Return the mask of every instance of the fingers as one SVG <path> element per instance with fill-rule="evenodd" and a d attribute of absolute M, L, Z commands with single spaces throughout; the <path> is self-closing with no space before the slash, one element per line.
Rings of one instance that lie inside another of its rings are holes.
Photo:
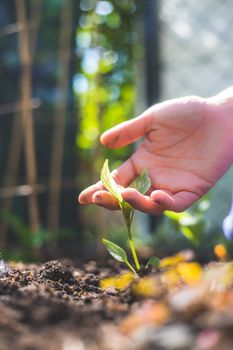
<path fill-rule="evenodd" d="M 117 201 L 112 194 L 106 191 L 102 190 L 103 191 L 97 191 L 97 192 L 93 194 L 92 200 L 93 204 L 112 210 L 116 210 L 120 209 L 120 208 Z"/>
<path fill-rule="evenodd" d="M 99 183 L 89 187 L 80 193 L 78 200 L 81 205 L 86 205 L 95 204 L 111 210 L 114 210 L 119 209 L 119 206 L 116 199 L 107 191 L 103 189 L 103 186 Z"/>
<path fill-rule="evenodd" d="M 133 208 L 142 212 L 153 215 L 159 215 L 166 210 L 174 211 L 177 212 L 181 212 L 185 210 L 193 204 L 200 197 L 196 194 L 191 192 L 186 191 L 182 191 L 173 195 L 167 191 L 159 190 L 152 191 L 149 197 L 141 194 L 136 190 L 132 188 L 127 188 L 122 192 L 122 196 L 124 200 L 128 202 Z"/>
<path fill-rule="evenodd" d="M 149 196 L 145 196 L 140 193 L 135 189 L 131 188 L 127 188 L 122 192 L 122 196 L 124 200 L 130 204 L 133 208 L 142 212 L 153 215 L 158 215 L 162 213 L 163 212 L 163 208 L 158 204 L 153 201 Z"/>
<path fill-rule="evenodd" d="M 96 205 L 104 207 L 108 209 L 113 210 L 119 209 L 119 206 L 116 199 L 107 191 L 103 189 L 103 187 L 100 182 L 96 184 L 89 187 L 80 193 L 78 200 L 81 205 L 85 205 L 96 204 Z"/>
<path fill-rule="evenodd" d="M 148 110 L 140 116 L 131 120 L 119 124 L 103 133 L 100 139 L 102 144 L 110 148 L 116 148 L 125 146 L 134 142 L 145 135 L 149 130 L 152 118 L 152 114 Z"/>
<path fill-rule="evenodd" d="M 79 194 L 78 200 L 80 204 L 84 205 L 88 205 L 93 203 L 92 198 L 94 193 L 100 190 L 103 190 L 104 188 L 100 180 L 99 182 L 95 184 L 90 186 L 84 190 Z"/>
<path fill-rule="evenodd" d="M 122 195 L 123 199 L 131 205 L 135 209 L 148 214 L 155 215 L 159 215 L 166 210 L 181 212 L 185 210 L 191 206 L 195 201 L 199 199 L 198 195 L 192 192 L 185 191 L 181 191 L 173 195 L 169 191 L 157 190 L 151 192 L 150 196 L 139 193 L 136 189 L 131 188 L 127 188 L 122 191 Z M 117 201 L 112 194 L 107 191 L 103 190 L 101 183 L 98 183 L 92 186 L 91 186 L 82 192 L 79 197 L 79 202 L 84 205 L 93 204 L 112 210 L 116 210 L 120 208 Z"/>
<path fill-rule="evenodd" d="M 177 212 L 181 212 L 185 210 L 191 206 L 195 201 L 199 199 L 198 195 L 192 192 L 184 191 L 177 192 L 177 193 L 173 195 L 173 194 L 160 190 L 154 190 L 150 195 L 151 199 L 160 206 L 164 210 L 168 210 Z"/>
<path fill-rule="evenodd" d="M 116 199 L 107 191 L 105 189 L 100 180 L 99 182 L 87 188 L 81 192 L 78 198 L 79 203 L 83 205 L 96 204 L 112 210 L 119 209 Z M 126 161 L 111 173 L 114 179 L 119 185 L 126 187 L 134 180 L 137 174 L 134 168 L 132 160 L 130 158 Z"/>

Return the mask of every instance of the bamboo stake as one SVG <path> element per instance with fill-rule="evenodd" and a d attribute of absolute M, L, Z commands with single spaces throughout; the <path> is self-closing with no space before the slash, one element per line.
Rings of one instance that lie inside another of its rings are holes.
<path fill-rule="evenodd" d="M 48 227 L 51 232 L 55 232 L 59 227 L 59 221 L 60 199 L 62 176 L 62 165 L 64 149 L 65 116 L 66 112 L 68 86 L 69 82 L 69 64 L 71 57 L 72 20 L 72 0 L 64 2 L 64 8 L 61 8 L 61 18 L 59 38 L 58 66 L 59 68 L 58 87 L 60 98 L 56 105 L 55 111 L 54 126 L 52 138 L 51 157 L 50 177 L 49 182 L 48 220 Z M 56 243 L 54 241 L 53 247 L 55 251 L 56 248 Z"/>
<path fill-rule="evenodd" d="M 22 121 L 19 114 L 15 114 L 12 129 L 11 140 L 9 148 L 9 152 L 4 181 L 3 188 L 10 188 L 15 186 L 17 178 L 17 172 L 19 165 L 20 156 L 23 139 Z M 31 18 L 30 22 L 34 23 L 36 19 L 40 18 L 41 0 L 34 0 L 33 5 L 31 9 Z M 6 233 L 8 226 L 6 222 L 1 222 L 0 225 L 0 245 L 1 249 L 5 249 L 6 239 Z M 35 52 L 35 45 L 39 26 L 36 26 L 30 36 L 31 40 L 30 49 L 31 55 L 31 59 L 29 59 L 30 65 Z M 1 211 L 4 210 L 9 211 L 12 205 L 13 199 L 14 196 L 9 196 L 1 201 Z M 26 24 L 25 14 L 23 12 L 23 18 L 18 12 L 18 20 L 22 19 L 24 23 L 20 22 L 23 31 L 25 31 L 29 28 Z M 33 103 L 33 99 L 29 99 L 27 103 L 28 110 L 34 109 Z M 16 104 L 15 108 L 20 109 L 22 113 L 25 113 L 23 103 L 19 104 Z M 28 40 L 28 34 L 26 34 L 26 40 Z M 19 2 L 16 6 L 20 6 Z"/>
<path fill-rule="evenodd" d="M 6 169 L 6 173 L 3 185 L 3 188 L 8 188 L 13 187 L 16 182 L 17 172 L 20 157 L 22 141 L 23 137 L 22 133 L 20 115 L 16 114 L 14 119 L 13 126 L 11 142 L 9 149 L 8 160 Z M 2 221 L 0 224 L 0 245 L 1 249 L 5 249 L 6 239 L 6 232 L 8 227 L 7 223 Z M 9 197 L 2 200 L 1 205 L 1 211 L 9 211 L 11 207 L 12 203 L 13 197 Z"/>
<path fill-rule="evenodd" d="M 39 30 L 39 25 L 41 18 L 41 12 L 42 4 L 42 0 L 34 0 L 31 2 L 30 15 L 30 21 L 32 29 L 31 30 L 29 38 L 30 48 L 31 55 L 31 59 L 32 61 L 36 51 L 36 46 L 37 38 Z M 37 23 L 37 25 L 33 27 L 33 23 Z"/>
<path fill-rule="evenodd" d="M 20 58 L 22 65 L 21 91 L 22 105 L 22 109 L 21 118 L 22 126 L 25 137 L 25 145 L 26 169 L 27 179 L 28 185 L 34 189 L 35 185 L 37 182 L 37 174 L 35 154 L 35 141 L 32 115 L 32 111 L 30 107 L 31 93 L 31 59 L 29 49 L 29 38 L 28 31 L 26 28 L 26 15 L 25 0 L 16 0 L 16 10 L 17 14 L 18 22 L 22 23 L 23 30 L 19 32 L 19 50 Z M 30 227 L 34 233 L 38 232 L 40 226 L 39 219 L 39 212 L 37 198 L 36 194 L 33 190 L 32 193 L 28 198 L 29 213 Z"/>

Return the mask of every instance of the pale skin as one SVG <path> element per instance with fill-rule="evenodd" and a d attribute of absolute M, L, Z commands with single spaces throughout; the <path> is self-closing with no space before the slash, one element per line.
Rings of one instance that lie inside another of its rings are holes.
<path fill-rule="evenodd" d="M 233 86 L 215 96 L 208 98 L 203 98 L 195 96 L 191 96 L 167 101 L 154 105 L 137 118 L 120 124 L 106 131 L 100 138 L 102 144 L 110 148 L 117 148 L 125 146 L 139 140 L 140 142 L 136 147 L 135 152 L 118 168 L 112 173 L 117 183 L 123 186 L 122 197 L 137 210 L 154 215 L 158 215 L 167 210 L 178 212 L 184 211 L 213 187 L 233 163 Z M 95 204 L 111 209 L 118 209 L 117 202 L 110 193 L 106 191 L 100 181 L 86 189 L 79 195 L 79 202 L 84 205 Z M 147 194 L 143 195 L 128 186 L 145 167 L 148 171 L 152 185 Z"/>

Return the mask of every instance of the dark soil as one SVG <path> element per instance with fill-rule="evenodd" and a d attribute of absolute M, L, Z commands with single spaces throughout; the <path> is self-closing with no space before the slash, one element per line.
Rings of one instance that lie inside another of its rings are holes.
<path fill-rule="evenodd" d="M 99 287 L 99 280 L 117 274 L 122 270 L 116 262 L 110 262 L 101 268 L 93 261 L 80 267 L 74 266 L 69 261 L 51 261 L 41 265 L 10 264 L 8 272 L 3 265 L 0 280 L 0 350 L 99 350 L 149 350 L 153 349 L 160 350 L 205 350 L 233 350 L 233 294 L 231 282 L 219 291 L 213 286 L 202 284 L 194 287 L 180 286 L 170 290 L 162 284 L 158 288 L 144 295 L 137 294 L 131 285 L 121 291 L 114 288 L 104 290 Z M 151 276 L 156 280 L 159 272 L 154 272 Z"/>

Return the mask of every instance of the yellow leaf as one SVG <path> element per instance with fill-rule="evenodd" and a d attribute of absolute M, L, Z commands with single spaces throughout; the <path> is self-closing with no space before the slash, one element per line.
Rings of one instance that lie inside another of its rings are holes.
<path fill-rule="evenodd" d="M 181 254 L 177 253 L 179 254 L 177 254 L 173 256 L 167 257 L 160 260 L 160 264 L 159 267 L 163 269 L 164 268 L 172 267 L 176 265 L 181 262 L 185 261 L 185 257 Z"/>
<path fill-rule="evenodd" d="M 180 281 L 180 276 L 177 271 L 176 268 L 172 268 L 162 273 L 162 279 L 167 288 L 172 288 L 178 286 L 180 284 L 181 280 Z"/>
<path fill-rule="evenodd" d="M 113 277 L 106 278 L 100 281 L 100 286 L 102 289 L 115 288 L 121 290 L 123 290 L 128 287 L 135 277 L 133 273 L 129 272 L 127 273 L 123 273 L 117 276 Z"/>
<path fill-rule="evenodd" d="M 198 263 L 194 262 L 181 262 L 176 267 L 179 274 L 183 281 L 188 284 L 194 284 L 198 283 L 201 279 L 203 274 L 201 266 Z"/>
<path fill-rule="evenodd" d="M 147 277 L 141 278 L 135 281 L 132 286 L 132 290 L 135 295 L 143 297 L 154 297 L 159 295 L 160 293 L 161 295 L 162 288 L 161 284 L 158 278 L 153 276 L 154 277 Z"/>
<path fill-rule="evenodd" d="M 194 254 L 193 250 L 189 249 L 186 249 L 182 250 L 178 253 L 172 256 L 167 257 L 160 260 L 160 265 L 158 266 L 162 269 L 171 267 L 175 267 L 177 264 L 181 262 L 193 260 L 194 256 Z"/>

